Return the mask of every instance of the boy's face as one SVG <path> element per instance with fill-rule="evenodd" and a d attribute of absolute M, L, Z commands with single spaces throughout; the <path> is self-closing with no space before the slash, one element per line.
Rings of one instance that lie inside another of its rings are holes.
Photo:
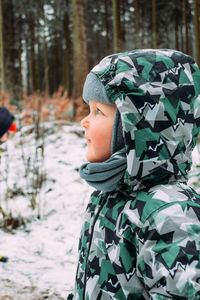
<path fill-rule="evenodd" d="M 87 152 L 86 156 L 88 161 L 93 162 L 101 162 L 106 160 L 110 157 L 111 153 L 111 149 L 112 131 L 115 114 L 116 108 L 116 104 L 105 104 L 94 100 L 89 101 L 90 111 L 89 115 L 82 120 L 81 124 L 85 129 L 85 136 L 87 143 L 88 149 L 87 147 Z"/>

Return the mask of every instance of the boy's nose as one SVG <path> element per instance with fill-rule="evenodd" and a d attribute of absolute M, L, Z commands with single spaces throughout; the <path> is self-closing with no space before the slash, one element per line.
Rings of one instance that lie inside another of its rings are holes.
<path fill-rule="evenodd" d="M 81 120 L 81 126 L 85 128 L 88 128 L 89 126 L 89 120 L 87 115 L 85 118 Z"/>

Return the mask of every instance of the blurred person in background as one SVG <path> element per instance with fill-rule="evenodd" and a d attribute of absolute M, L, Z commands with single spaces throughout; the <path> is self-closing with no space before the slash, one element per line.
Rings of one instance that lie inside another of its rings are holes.
<path fill-rule="evenodd" d="M 14 117 L 12 113 L 5 107 L 4 106 L 0 106 L 0 144 L 1 144 L 7 141 L 8 138 L 10 133 L 15 133 L 17 128 L 16 129 L 16 125 L 14 122 Z M 1 252 L 0 255 L 0 262 L 6 262 L 8 261 L 8 257 L 1 255 Z M 1 152 L 0 154 L 1 156 Z"/>

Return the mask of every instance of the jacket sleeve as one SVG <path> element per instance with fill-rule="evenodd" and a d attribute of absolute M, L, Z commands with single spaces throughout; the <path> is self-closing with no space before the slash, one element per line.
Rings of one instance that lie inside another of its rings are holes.
<path fill-rule="evenodd" d="M 146 220 L 145 225 L 138 234 L 137 275 L 145 287 L 150 299 L 157 300 L 168 299 L 200 299 L 200 224 L 198 212 L 195 207 L 188 207 L 187 204 L 173 203 L 155 212 Z"/>

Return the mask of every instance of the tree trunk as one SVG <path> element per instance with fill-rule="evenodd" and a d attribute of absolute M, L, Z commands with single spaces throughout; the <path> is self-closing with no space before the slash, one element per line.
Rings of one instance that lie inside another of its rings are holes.
<path fill-rule="evenodd" d="M 16 53 L 15 52 L 15 36 L 16 32 L 15 25 L 15 19 L 13 5 L 13 0 L 7 0 L 7 6 L 6 6 L 9 11 L 9 15 L 7 17 L 7 31 L 6 35 L 7 45 L 7 51 L 6 56 L 9 58 L 8 63 L 6 68 L 8 77 L 6 81 L 8 87 L 7 88 L 9 89 L 10 97 L 11 102 L 16 98 L 15 87 L 17 84 L 16 78 L 17 74 L 15 66 Z"/>
<path fill-rule="evenodd" d="M 23 85 L 22 72 L 22 20 L 20 15 L 20 20 L 18 24 L 18 48 L 19 64 L 19 99 L 21 98 L 23 89 Z"/>
<path fill-rule="evenodd" d="M 95 37 L 94 38 L 94 42 L 96 50 L 95 49 L 96 55 L 96 60 L 99 61 L 101 60 L 102 56 L 101 47 L 101 43 L 99 35 L 99 31 L 96 31 Z M 99 13 L 97 10 L 96 15 L 97 20 L 99 20 Z"/>
<path fill-rule="evenodd" d="M 110 53 L 110 49 L 109 34 L 109 24 L 108 20 L 109 16 L 107 2 L 108 1 L 104 0 L 104 8 L 105 12 L 104 17 L 104 25 L 106 34 L 105 37 L 105 55 L 108 55 Z"/>
<path fill-rule="evenodd" d="M 69 0 L 66 0 L 66 3 L 67 11 L 65 14 L 64 21 L 65 39 L 66 47 L 64 59 L 64 67 L 65 65 L 63 72 L 63 79 L 64 87 L 65 87 L 67 91 L 68 97 L 71 97 L 72 95 L 72 78 L 71 73 L 72 75 L 70 64 L 71 43 L 70 36 L 69 25 L 70 27 L 69 14 Z"/>
<path fill-rule="evenodd" d="M 139 11 L 138 0 L 135 0 L 134 3 L 135 19 L 135 47 L 136 49 L 140 48 L 140 44 L 139 29 Z"/>
<path fill-rule="evenodd" d="M 178 5 L 177 7 L 177 0 L 175 0 L 176 2 L 175 2 L 176 4 L 174 18 L 175 16 L 175 49 L 178 50 L 179 50 L 179 29 L 178 31 L 179 27 L 179 21 L 177 17 Z"/>
<path fill-rule="evenodd" d="M 125 47 L 126 41 L 126 17 L 125 19 L 126 13 L 126 2 L 125 4 L 122 0 L 120 8 L 120 15 L 124 16 L 123 17 L 122 21 L 121 19 L 120 22 L 120 42 L 121 48 L 120 46 L 120 51 L 126 51 Z"/>
<path fill-rule="evenodd" d="M 194 22 L 195 36 L 195 40 L 196 56 L 196 61 L 199 67 L 200 67 L 200 38 L 199 34 L 200 36 L 199 25 L 199 19 L 198 6 L 198 2 L 200 1 L 196 0 L 193 0 L 194 17 Z"/>
<path fill-rule="evenodd" d="M 49 76 L 48 72 L 49 68 L 48 61 L 48 54 L 47 47 L 46 34 L 44 31 L 43 36 L 43 47 L 44 63 L 44 74 L 45 88 L 45 92 L 48 97 L 49 94 Z M 44 26 L 46 26 L 46 20 L 44 8 L 45 2 L 45 0 L 43 2 L 43 8 L 42 15 L 43 13 Z"/>
<path fill-rule="evenodd" d="M 179 41 L 178 28 L 178 24 L 176 18 L 175 20 L 175 49 L 178 50 L 179 48 Z"/>
<path fill-rule="evenodd" d="M 26 86 L 27 94 L 30 94 L 31 92 L 31 80 L 30 82 L 31 75 L 30 56 L 30 52 L 28 50 L 30 45 L 29 44 L 29 40 L 27 40 L 25 41 L 26 45 L 26 49 L 25 47 L 26 51 Z"/>
<path fill-rule="evenodd" d="M 53 52 L 54 53 L 53 58 L 54 56 L 53 65 L 53 70 L 54 76 L 51 88 L 52 88 L 52 92 L 54 92 L 58 90 L 59 86 L 59 49 L 60 43 L 58 42 L 60 42 L 58 38 L 56 37 L 55 37 L 54 41 Z M 56 33 L 54 34 L 56 35 Z"/>
<path fill-rule="evenodd" d="M 158 44 L 157 41 L 157 15 L 156 0 L 152 0 L 152 16 L 153 32 L 153 48 L 157 49 L 158 46 L 156 45 Z"/>
<path fill-rule="evenodd" d="M 44 72 L 45 88 L 45 92 L 48 96 L 49 92 L 49 85 L 48 70 L 48 59 L 47 46 L 46 37 L 44 33 L 43 39 L 43 43 L 44 59 Z"/>
<path fill-rule="evenodd" d="M 37 89 L 40 93 L 42 91 L 42 87 L 41 72 L 42 67 L 40 66 L 42 66 L 41 51 L 41 45 L 40 36 L 38 32 L 37 37 L 37 46 L 38 50 L 37 55 Z"/>
<path fill-rule="evenodd" d="M 84 1 L 82 0 L 72 0 L 73 18 L 73 38 L 74 58 L 73 62 L 74 60 L 73 93 L 73 97 L 76 98 L 80 97 L 82 94 L 82 90 L 85 79 L 89 71 L 88 60 L 87 46 L 86 33 L 85 23 L 84 8 Z"/>
<path fill-rule="evenodd" d="M 184 51 L 184 42 L 183 29 L 183 24 L 181 23 L 180 27 L 180 31 L 181 43 L 181 47 L 180 48 L 183 53 Z"/>
<path fill-rule="evenodd" d="M 33 93 L 35 92 L 37 88 L 36 85 L 36 76 L 35 59 L 35 30 L 34 17 L 31 12 L 31 14 L 29 16 L 29 23 L 30 37 L 31 53 L 30 51 L 31 57 L 31 63 L 30 61 L 31 68 L 31 72 L 32 92 Z"/>
<path fill-rule="evenodd" d="M 112 1 L 113 5 L 113 49 L 115 53 L 120 52 L 121 46 L 121 37 L 120 20 L 120 0 L 114 0 Z"/>
<path fill-rule="evenodd" d="M 187 55 L 189 52 L 189 42 L 188 35 L 189 37 L 188 32 L 189 32 L 188 27 L 188 20 L 187 16 L 188 6 L 188 0 L 184 0 L 183 3 L 183 16 L 184 20 L 185 36 L 185 43 L 184 43 L 185 45 L 184 50 Z"/>
<path fill-rule="evenodd" d="M 0 0 L 0 53 L 1 69 L 1 91 L 4 92 L 5 92 L 5 67 L 4 50 L 4 40 L 3 35 L 4 37 L 3 32 L 3 10 L 2 6 L 3 6 L 2 0 Z"/>

